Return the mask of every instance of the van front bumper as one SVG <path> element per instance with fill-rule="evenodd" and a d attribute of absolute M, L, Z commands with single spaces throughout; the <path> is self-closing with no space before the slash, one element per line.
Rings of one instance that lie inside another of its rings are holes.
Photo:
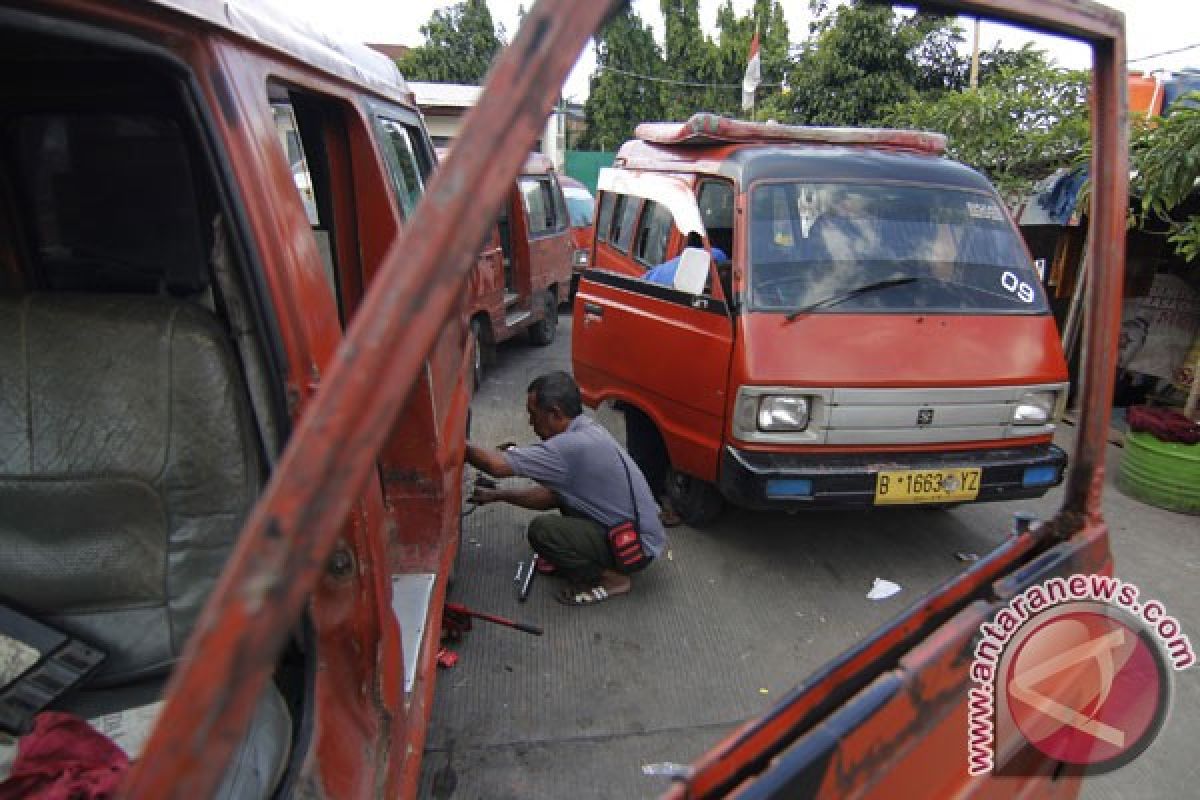
<path fill-rule="evenodd" d="M 747 451 L 727 446 L 723 453 L 718 487 L 722 495 L 733 504 L 750 509 L 866 508 L 875 506 L 876 478 L 881 471 L 980 468 L 981 477 L 978 495 L 972 502 L 1000 501 L 1039 497 L 1062 482 L 1067 460 L 1066 452 L 1054 444 L 1037 446 L 935 453 L 927 452 L 856 454 L 802 454 Z M 785 497 L 774 486 L 803 487 L 808 483 L 808 495 L 797 494 L 802 488 L 789 491 Z M 1041 473 L 1041 483 L 1027 486 L 1028 476 Z"/>

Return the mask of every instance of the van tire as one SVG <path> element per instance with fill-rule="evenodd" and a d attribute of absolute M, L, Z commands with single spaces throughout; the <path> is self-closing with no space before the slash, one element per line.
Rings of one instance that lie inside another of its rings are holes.
<path fill-rule="evenodd" d="M 655 496 L 660 497 L 665 493 L 667 472 L 669 468 L 669 460 L 665 445 L 659 432 L 653 421 L 641 411 L 631 406 L 623 406 L 625 420 L 626 442 L 629 455 L 642 472 Z"/>
<path fill-rule="evenodd" d="M 716 488 L 710 483 L 678 471 L 673 468 L 668 468 L 666 480 L 666 495 L 673 509 L 684 522 L 692 526 L 699 527 L 715 520 L 723 508 L 724 502 Z"/>
<path fill-rule="evenodd" d="M 484 380 L 486 363 L 488 360 L 486 350 L 487 344 L 481 319 L 477 317 L 470 322 L 470 332 L 474 349 L 474 359 L 472 368 L 474 385 L 474 389 L 478 390 Z"/>
<path fill-rule="evenodd" d="M 554 291 L 548 291 L 543 294 L 543 316 L 539 321 L 529 328 L 529 339 L 536 346 L 547 346 L 554 342 L 558 320 L 558 310 Z"/>

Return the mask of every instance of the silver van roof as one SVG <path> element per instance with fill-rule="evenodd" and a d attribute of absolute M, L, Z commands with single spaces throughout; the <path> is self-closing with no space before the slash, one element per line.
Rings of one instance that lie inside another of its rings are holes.
<path fill-rule="evenodd" d="M 392 60 L 362 43 L 330 31 L 297 14 L 283 3 L 272 0 L 145 0 L 151 3 L 207 22 L 222 29 L 260 43 L 272 49 L 322 70 L 390 96 L 403 95 L 411 98 L 411 91 Z"/>

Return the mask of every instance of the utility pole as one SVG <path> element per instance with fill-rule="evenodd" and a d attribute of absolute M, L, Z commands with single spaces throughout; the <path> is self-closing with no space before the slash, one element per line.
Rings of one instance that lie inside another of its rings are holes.
<path fill-rule="evenodd" d="M 976 18 L 974 24 L 974 32 L 972 53 L 969 80 L 969 87 L 972 91 L 978 88 L 979 58 L 980 30 L 980 19 Z"/>

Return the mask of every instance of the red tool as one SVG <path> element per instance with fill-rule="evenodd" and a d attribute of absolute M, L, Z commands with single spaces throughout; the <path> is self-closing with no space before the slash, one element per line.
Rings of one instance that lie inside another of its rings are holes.
<path fill-rule="evenodd" d="M 443 624 L 443 629 L 446 636 L 453 640 L 461 639 L 461 634 L 471 629 L 471 619 L 475 618 L 495 624 L 516 629 L 534 635 L 543 635 L 544 632 L 542 628 L 495 615 L 470 609 L 460 604 L 454 603 L 446 603 L 444 607 Z"/>

